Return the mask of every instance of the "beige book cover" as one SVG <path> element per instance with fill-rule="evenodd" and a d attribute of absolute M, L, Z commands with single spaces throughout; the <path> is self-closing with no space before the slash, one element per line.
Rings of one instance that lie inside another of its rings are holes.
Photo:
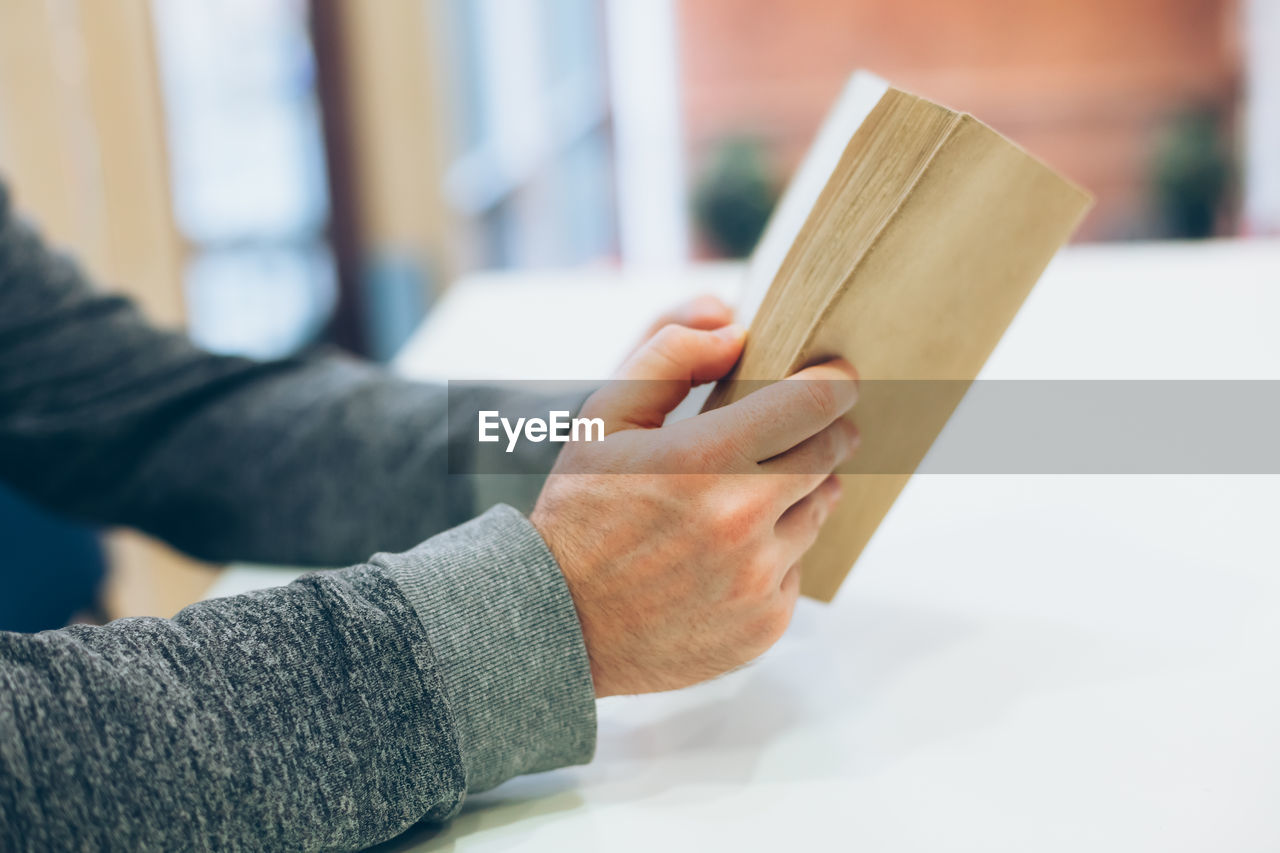
<path fill-rule="evenodd" d="M 852 77 L 778 206 L 751 260 L 742 314 L 751 322 L 744 355 L 732 374 L 715 387 L 707 408 L 737 400 L 759 381 L 774 381 L 816 362 L 840 355 L 854 364 L 863 380 L 861 399 L 851 415 L 863 435 L 860 451 L 840 472 L 845 494 L 804 563 L 802 591 L 810 597 L 830 601 L 1057 250 L 1069 237 L 1092 202 L 1088 194 L 978 120 L 890 86 L 875 76 L 861 71 Z M 882 382 L 868 380 L 961 380 L 944 383 Z"/>

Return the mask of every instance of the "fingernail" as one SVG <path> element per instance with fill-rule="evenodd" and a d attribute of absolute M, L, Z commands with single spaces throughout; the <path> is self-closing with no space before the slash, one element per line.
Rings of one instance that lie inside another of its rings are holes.
<path fill-rule="evenodd" d="M 714 334 L 726 341 L 738 341 L 745 337 L 746 331 L 745 327 L 737 323 L 732 323 L 715 330 Z"/>

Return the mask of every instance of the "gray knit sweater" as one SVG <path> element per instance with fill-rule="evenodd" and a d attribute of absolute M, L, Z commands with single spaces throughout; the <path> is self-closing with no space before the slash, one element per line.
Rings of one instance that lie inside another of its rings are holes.
<path fill-rule="evenodd" d="M 595 738 L 594 693 L 575 609 L 558 567 L 533 526 L 516 510 L 500 505 L 475 518 L 477 485 L 445 462 L 463 439 L 450 434 L 443 389 L 398 380 L 346 359 L 318 358 L 268 363 L 214 356 L 146 325 L 128 301 L 91 292 L 72 263 L 47 251 L 33 231 L 16 220 L 0 185 L 0 479 L 46 506 L 74 516 L 146 530 L 199 557 L 353 567 L 309 576 L 285 588 L 196 604 L 172 619 L 135 619 L 30 635 L 0 633 L 0 850 L 357 849 L 394 836 L 416 822 L 452 816 L 465 796 L 516 775 L 590 760 Z M 551 459 L 523 457 L 527 471 L 545 471 Z"/>

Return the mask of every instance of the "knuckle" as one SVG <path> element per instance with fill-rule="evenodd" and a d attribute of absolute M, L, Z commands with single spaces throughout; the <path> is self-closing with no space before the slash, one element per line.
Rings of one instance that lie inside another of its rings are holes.
<path fill-rule="evenodd" d="M 666 322 L 659 330 L 655 338 L 655 342 L 666 344 L 679 340 L 687 330 L 679 324 L 672 322 Z"/>
<path fill-rule="evenodd" d="M 803 385 L 806 392 L 806 400 L 813 414 L 825 420 L 832 420 L 838 415 L 835 391 L 831 383 L 817 380 L 804 380 Z"/>
<path fill-rule="evenodd" d="M 680 443 L 666 446 L 661 446 L 654 451 L 654 457 L 657 464 L 664 469 L 676 474 L 694 474 L 701 471 L 703 448 L 698 444 Z"/>
<path fill-rule="evenodd" d="M 830 470 L 843 458 L 848 441 L 845 430 L 840 425 L 846 423 L 842 420 L 838 420 L 835 426 L 824 431 L 822 441 L 821 461 L 823 465 L 823 470 Z M 813 473 L 819 473 L 816 469 Z"/>
<path fill-rule="evenodd" d="M 709 317 L 718 317 L 728 312 L 728 308 L 723 301 L 711 294 L 705 293 L 695 297 L 687 302 L 682 313 L 694 318 Z"/>
<path fill-rule="evenodd" d="M 673 323 L 668 323 L 662 327 L 654 337 L 652 346 L 654 350 L 667 357 L 676 357 L 685 351 L 696 332 L 684 326 Z"/>
<path fill-rule="evenodd" d="M 845 459 L 851 457 L 861 445 L 861 432 L 855 423 L 851 420 L 847 418 L 841 418 L 842 430 L 843 454 Z"/>
<path fill-rule="evenodd" d="M 718 500 L 714 517 L 718 531 L 732 536 L 732 542 L 739 543 L 750 542 L 758 539 L 765 529 L 772 529 L 772 518 L 768 511 L 771 506 L 767 493 L 759 493 L 748 484 L 730 483 L 730 489 Z"/>
<path fill-rule="evenodd" d="M 713 530 L 719 539 L 730 542 L 740 542 L 752 538 L 766 517 L 765 505 L 753 496 L 734 494 L 728 498 L 721 500 L 713 512 L 712 521 Z"/>
<path fill-rule="evenodd" d="M 717 440 L 702 440 L 691 446 L 678 451 L 683 468 L 687 470 L 708 473 L 723 471 L 733 458 L 733 449 L 726 442 Z"/>
<path fill-rule="evenodd" d="M 743 438 L 730 434 L 719 435 L 715 443 L 718 454 L 716 458 L 720 465 L 732 467 L 744 463 L 754 463 L 752 456 L 745 443 Z"/>
<path fill-rule="evenodd" d="M 738 442 L 727 438 L 720 441 L 714 454 L 709 459 L 711 466 L 707 469 L 714 473 L 725 474 L 744 473 L 744 466 L 754 466 L 749 452 Z"/>

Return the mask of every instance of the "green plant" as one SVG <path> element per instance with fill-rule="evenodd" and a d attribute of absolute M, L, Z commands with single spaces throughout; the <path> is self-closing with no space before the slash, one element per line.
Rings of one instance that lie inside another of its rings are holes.
<path fill-rule="evenodd" d="M 1228 195 L 1233 171 L 1233 161 L 1218 118 L 1212 110 L 1198 109 L 1177 116 L 1160 139 L 1153 158 L 1152 189 L 1155 210 L 1165 236 L 1177 238 L 1205 238 L 1213 235 Z"/>
<path fill-rule="evenodd" d="M 748 136 L 726 138 L 716 146 L 697 186 L 694 199 L 695 219 L 704 236 L 713 247 L 727 257 L 737 258 L 749 255 L 758 240 L 777 199 L 777 195 L 765 154 L 764 145 L 759 139 Z"/>

